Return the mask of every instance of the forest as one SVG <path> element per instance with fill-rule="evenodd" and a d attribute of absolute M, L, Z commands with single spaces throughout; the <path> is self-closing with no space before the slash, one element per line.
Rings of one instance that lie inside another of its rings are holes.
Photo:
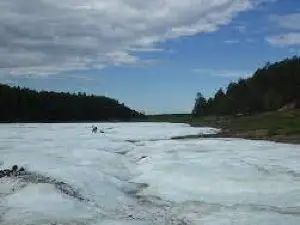
<path fill-rule="evenodd" d="M 48 92 L 44 91 L 38 92 L 27 88 L 13 87 L 7 86 L 9 85 L 0 84 L 0 122 L 61 122 L 84 121 L 129 121 L 145 117 L 144 115 L 120 103 L 116 100 L 102 96 L 87 95 L 84 93 L 79 93 L 75 94 L 60 92 Z"/>
<path fill-rule="evenodd" d="M 289 58 L 276 63 L 268 63 L 262 68 L 258 68 L 251 78 L 240 79 L 236 82 L 230 83 L 225 90 L 221 89 L 218 90 L 213 97 L 207 99 L 199 92 L 196 97 L 195 104 L 192 113 L 193 116 L 228 115 L 248 115 L 252 114 L 278 110 L 286 108 L 300 108 L 300 57 L 294 56 L 293 58 Z"/>

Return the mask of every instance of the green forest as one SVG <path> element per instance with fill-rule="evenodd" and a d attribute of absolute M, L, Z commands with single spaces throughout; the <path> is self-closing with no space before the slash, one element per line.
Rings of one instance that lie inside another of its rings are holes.
<path fill-rule="evenodd" d="M 49 122 L 82 121 L 129 121 L 145 117 L 142 114 L 127 107 L 123 104 L 120 104 L 117 100 L 101 96 L 87 95 L 84 93 L 73 94 L 67 93 L 47 92 L 43 91 L 39 92 L 25 88 L 15 87 L 11 87 L 7 85 L 0 84 L 0 122 Z"/>
<path fill-rule="evenodd" d="M 228 115 L 248 115 L 287 108 L 300 108 L 300 57 L 295 56 L 292 58 L 283 60 L 283 61 L 272 63 L 267 63 L 263 68 L 259 68 L 253 75 L 252 77 L 245 79 L 240 79 L 236 82 L 230 83 L 225 90 L 221 89 L 218 90 L 213 97 L 207 99 L 199 92 L 197 95 L 194 107 L 192 113 L 193 116 L 208 116 L 213 115 L 217 116 Z"/>
<path fill-rule="evenodd" d="M 207 99 L 199 92 L 196 97 L 195 104 L 191 115 L 196 117 L 207 116 L 248 115 L 277 110 L 286 108 L 291 109 L 300 108 L 300 57 L 295 56 L 292 58 L 283 60 L 279 62 L 272 63 L 268 63 L 262 68 L 258 68 L 251 78 L 240 79 L 236 82 L 230 83 L 225 90 L 219 89 L 214 96 Z M 146 116 L 120 103 L 114 99 L 101 96 L 88 95 L 81 93 L 48 92 L 44 91 L 39 92 L 26 88 L 12 87 L 0 83 L 0 122 L 53 122 L 76 121 L 137 121 L 145 120 Z"/>

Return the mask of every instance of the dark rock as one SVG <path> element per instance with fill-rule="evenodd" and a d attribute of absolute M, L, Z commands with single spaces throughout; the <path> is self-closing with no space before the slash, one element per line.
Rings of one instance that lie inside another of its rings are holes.
<path fill-rule="evenodd" d="M 147 156 L 143 156 L 139 159 L 141 160 L 147 158 Z"/>
<path fill-rule="evenodd" d="M 12 168 L 13 171 L 17 171 L 18 167 L 17 165 L 14 165 Z"/>
<path fill-rule="evenodd" d="M 4 177 L 5 176 L 6 176 L 5 172 L 2 170 L 0 170 L 0 178 Z"/>
<path fill-rule="evenodd" d="M 8 169 L 0 170 L 0 178 L 5 177 L 11 177 L 15 176 L 24 175 L 26 172 L 24 168 L 25 167 L 20 167 L 19 171 L 18 168 L 18 166 L 17 165 L 13 165 L 12 168 L 13 169 Z"/>
<path fill-rule="evenodd" d="M 5 176 L 9 176 L 9 175 L 11 171 L 12 170 L 7 169 L 3 170 L 3 171 L 5 175 Z"/>

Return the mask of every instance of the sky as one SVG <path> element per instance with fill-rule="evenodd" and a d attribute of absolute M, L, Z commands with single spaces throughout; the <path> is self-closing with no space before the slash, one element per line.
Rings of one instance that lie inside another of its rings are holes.
<path fill-rule="evenodd" d="M 46 90 L 76 92 L 85 92 L 89 94 L 102 95 L 114 98 L 134 109 L 150 114 L 173 113 L 189 113 L 192 109 L 197 92 L 201 92 L 206 97 L 211 97 L 220 87 L 225 88 L 232 81 L 251 76 L 257 68 L 264 66 L 268 62 L 273 62 L 300 54 L 300 0 L 155 0 L 149 1 L 137 0 L 0 0 L 0 83 L 16 86 L 23 86 L 38 90 Z"/>

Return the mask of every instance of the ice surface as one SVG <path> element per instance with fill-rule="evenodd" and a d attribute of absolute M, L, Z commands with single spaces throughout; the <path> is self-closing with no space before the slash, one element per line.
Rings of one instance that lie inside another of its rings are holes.
<path fill-rule="evenodd" d="M 140 160 L 137 167 L 133 168 L 135 172 L 139 171 L 134 179 L 137 182 L 144 182 L 152 184 L 143 193 L 163 196 L 169 200 L 176 201 L 199 200 L 217 204 L 219 203 L 228 205 L 243 204 L 253 204 L 279 206 L 284 207 L 288 204 L 290 206 L 300 206 L 300 197 L 298 187 L 300 180 L 299 156 L 299 146 L 274 144 L 269 142 L 263 142 L 239 140 L 230 140 L 204 139 L 206 140 L 170 141 L 165 141 L 161 147 L 162 143 L 156 143 L 150 144 L 146 147 L 137 147 L 134 152 L 129 153 L 133 155 L 147 155 L 147 158 Z M 291 153 L 291 157 L 286 156 Z M 163 147 L 164 151 L 160 152 Z"/>
<path fill-rule="evenodd" d="M 185 124 L 151 123 L 109 123 L 93 124 L 105 132 L 93 134 L 91 130 L 92 124 L 0 124 L 0 169 L 9 168 L 15 164 L 23 166 L 32 174 L 27 177 L 0 178 L 0 225 L 23 224 L 81 224 L 102 225 L 135 224 L 139 225 L 158 224 L 190 224 L 225 225 L 229 224 L 248 225 L 252 224 L 265 225 L 300 225 L 300 146 L 261 141 L 251 141 L 239 139 L 213 139 L 167 140 L 173 137 L 193 134 L 218 132 L 214 128 L 192 128 Z"/>

